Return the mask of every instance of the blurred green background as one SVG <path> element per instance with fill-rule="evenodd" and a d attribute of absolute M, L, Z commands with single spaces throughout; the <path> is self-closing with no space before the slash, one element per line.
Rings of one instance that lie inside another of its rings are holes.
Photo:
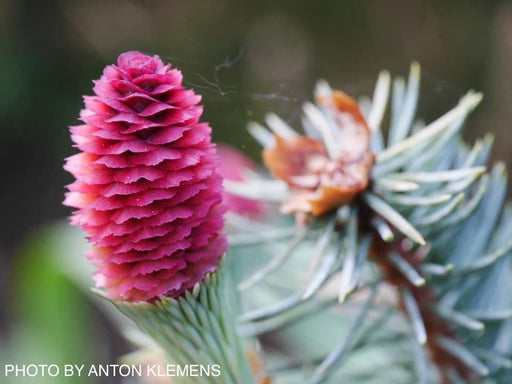
<path fill-rule="evenodd" d="M 82 104 L 81 95 L 91 93 L 91 80 L 99 77 L 104 66 L 115 61 L 119 53 L 128 50 L 156 53 L 183 71 L 186 83 L 204 96 L 205 118 L 213 127 L 215 140 L 230 143 L 258 159 L 258 149 L 246 133 L 245 126 L 249 119 L 261 120 L 265 111 L 274 111 L 292 123 L 298 122 L 301 102 L 310 99 L 313 83 L 320 77 L 353 95 L 370 94 L 378 71 L 385 68 L 396 74 L 406 75 L 410 62 L 417 59 L 422 65 L 424 75 L 419 112 L 427 121 L 446 110 L 470 87 L 482 91 L 487 98 L 469 121 L 466 136 L 469 142 L 491 130 L 496 138 L 493 159 L 505 160 L 512 167 L 512 107 L 512 2 L 493 0 L 420 1 L 416 0 L 320 1 L 289 0 L 273 1 L 199 0 L 0 0 L 1 59 L 0 64 L 1 87 L 0 104 L 2 119 L 0 141 L 0 164 L 2 179 L 0 190 L 1 217 L 0 242 L 0 339 L 3 345 L 0 360 L 13 358 L 8 351 L 17 350 L 22 357 L 28 356 L 27 347 L 36 357 L 49 350 L 55 351 L 55 359 L 98 360 L 116 356 L 127 348 L 116 336 L 108 344 L 97 341 L 115 333 L 102 318 L 56 265 L 63 256 L 72 264 L 79 264 L 81 249 L 71 241 L 78 234 L 66 232 L 65 225 L 51 224 L 69 213 L 61 204 L 65 186 L 72 178 L 62 170 L 63 158 L 73 153 L 67 126 L 75 123 Z M 101 353 L 86 353 L 91 343 L 104 345 Z"/>

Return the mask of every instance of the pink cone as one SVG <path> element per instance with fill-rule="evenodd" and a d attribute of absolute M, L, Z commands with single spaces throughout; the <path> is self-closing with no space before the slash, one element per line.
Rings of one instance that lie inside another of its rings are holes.
<path fill-rule="evenodd" d="M 137 52 L 128 52 L 119 56 L 117 65 L 106 66 L 102 78 L 94 82 L 94 96 L 84 96 L 86 108 L 81 111 L 80 118 L 85 124 L 70 127 L 73 142 L 82 152 L 66 159 L 65 169 L 77 178 L 69 187 L 64 204 L 78 209 L 72 215 L 71 222 L 84 228 L 94 246 L 87 255 L 97 268 L 95 279 L 97 286 L 106 289 L 108 294 L 115 299 L 130 301 L 149 301 L 161 295 L 175 297 L 190 289 L 218 267 L 220 258 L 227 249 L 227 241 L 223 233 L 222 180 L 217 172 L 218 160 L 214 144 L 210 143 L 211 129 L 208 124 L 198 122 L 202 112 L 201 97 L 183 87 L 181 72 L 162 63 L 158 56 L 151 57 Z"/>

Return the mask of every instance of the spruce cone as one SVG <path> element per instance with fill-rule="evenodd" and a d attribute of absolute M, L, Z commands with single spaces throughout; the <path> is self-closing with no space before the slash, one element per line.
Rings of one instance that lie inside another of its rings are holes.
<path fill-rule="evenodd" d="M 210 143 L 211 129 L 208 124 L 199 122 L 202 112 L 201 97 L 183 87 L 181 72 L 162 63 L 158 56 L 150 57 L 137 52 L 128 52 L 119 56 L 117 65 L 106 66 L 102 78 L 94 82 L 95 96 L 84 96 L 86 108 L 81 111 L 80 118 L 85 124 L 71 127 L 72 139 L 81 152 L 66 159 L 65 169 L 77 178 L 70 186 L 64 204 L 77 208 L 70 221 L 86 230 L 93 245 L 87 256 L 97 268 L 95 280 L 112 298 L 129 301 L 148 301 L 162 295 L 176 297 L 202 280 L 207 273 L 214 271 L 227 247 L 227 242 L 223 233 L 222 180 L 217 173 L 218 161 L 214 144 Z"/>

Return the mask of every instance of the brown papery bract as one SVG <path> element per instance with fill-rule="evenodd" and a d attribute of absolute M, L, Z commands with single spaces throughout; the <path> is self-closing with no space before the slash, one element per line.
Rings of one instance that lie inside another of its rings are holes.
<path fill-rule="evenodd" d="M 330 157 L 323 141 L 303 136 L 285 137 L 274 135 L 276 144 L 263 150 L 263 161 L 274 176 L 284 181 L 289 185 L 291 192 L 290 198 L 282 207 L 283 213 L 309 214 L 316 216 L 320 216 L 334 208 L 350 203 L 356 195 L 365 190 L 368 185 L 370 171 L 374 161 L 374 157 L 370 150 L 370 132 L 367 124 L 355 100 L 340 91 L 335 91 L 329 96 L 320 96 L 317 101 L 331 116 L 338 130 L 332 134 L 335 139 L 336 157 Z"/>

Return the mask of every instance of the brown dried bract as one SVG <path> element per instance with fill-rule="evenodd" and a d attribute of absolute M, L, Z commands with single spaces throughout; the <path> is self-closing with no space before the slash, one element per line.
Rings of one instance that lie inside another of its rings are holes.
<path fill-rule="evenodd" d="M 275 135 L 275 145 L 263 150 L 263 161 L 275 177 L 282 179 L 289 185 L 292 192 L 290 198 L 282 207 L 283 212 L 288 213 L 310 214 L 315 216 L 319 216 L 334 208 L 350 203 L 355 196 L 367 188 L 371 168 L 375 157 L 370 152 L 370 132 L 366 122 L 355 100 L 340 91 L 334 91 L 331 97 L 320 97 L 317 102 L 328 110 L 340 130 L 335 134 L 336 140 L 337 154 L 336 158 L 330 158 L 322 141 L 302 136 L 287 138 Z"/>

